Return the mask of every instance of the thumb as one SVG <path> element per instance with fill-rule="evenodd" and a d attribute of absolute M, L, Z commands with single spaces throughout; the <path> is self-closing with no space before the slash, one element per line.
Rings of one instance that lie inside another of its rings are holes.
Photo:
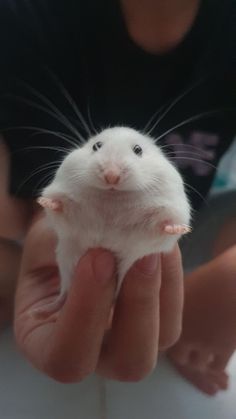
<path fill-rule="evenodd" d="M 113 255 L 109 252 L 104 250 L 97 249 L 88 251 L 81 259 L 77 267 L 65 304 L 55 325 L 53 346 L 51 344 L 51 354 L 57 365 L 62 365 L 70 359 L 70 365 L 78 364 L 85 367 L 89 365 L 89 370 L 95 368 L 107 323 L 109 312 L 112 304 L 115 287 L 115 280 L 114 275 L 115 263 Z"/>

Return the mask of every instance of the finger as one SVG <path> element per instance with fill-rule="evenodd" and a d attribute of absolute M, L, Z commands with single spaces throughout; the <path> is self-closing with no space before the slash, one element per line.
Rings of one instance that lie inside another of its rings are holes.
<path fill-rule="evenodd" d="M 160 326 L 159 349 L 162 350 L 172 346 L 178 339 L 180 335 L 182 327 L 183 297 L 183 274 L 181 254 L 178 246 L 177 245 L 171 253 L 162 254 L 161 258 L 162 262 L 161 264 L 162 268 L 162 281 L 160 293 Z"/>
<path fill-rule="evenodd" d="M 159 306 L 160 270 L 159 255 L 154 255 L 144 258 L 136 263 L 126 275 L 115 309 L 112 328 L 104 346 L 98 372 L 108 377 L 125 381 L 136 381 L 142 378 L 152 371 L 156 364 L 158 349 L 159 321 Z"/>
<path fill-rule="evenodd" d="M 60 381 L 65 382 L 79 381 L 95 370 L 110 310 L 112 303 L 115 290 L 114 271 L 114 261 L 113 257 L 109 252 L 100 250 L 89 251 L 81 260 L 74 279 L 65 304 L 56 322 L 49 324 L 42 324 L 32 332 L 30 337 L 23 342 L 25 346 L 29 345 L 27 351 L 32 360 L 32 354 L 41 359 L 35 359 L 36 363 L 40 362 L 40 369 L 43 369 L 47 374 Z M 43 352 L 39 351 L 39 347 L 43 348 Z"/>

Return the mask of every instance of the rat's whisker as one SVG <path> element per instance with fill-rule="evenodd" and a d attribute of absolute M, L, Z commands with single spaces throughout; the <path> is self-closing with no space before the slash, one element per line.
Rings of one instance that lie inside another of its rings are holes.
<path fill-rule="evenodd" d="M 74 100 L 58 77 L 49 67 L 45 66 L 44 67 L 45 69 L 51 78 L 60 90 L 62 94 L 70 105 L 74 111 L 75 114 L 78 118 L 81 123 L 83 128 L 84 128 L 86 133 L 90 136 L 92 136 L 92 133 L 90 129 L 83 116 L 79 110 L 77 105 Z"/>
<path fill-rule="evenodd" d="M 41 129 L 36 127 L 37 131 L 37 133 L 32 134 L 34 135 L 45 134 L 49 134 L 55 136 L 64 140 L 68 142 L 68 144 L 72 145 L 73 147 L 73 149 L 78 147 L 78 143 L 76 142 L 76 138 L 67 135 L 59 132 L 46 129 Z"/>
<path fill-rule="evenodd" d="M 156 117 L 165 109 L 166 105 L 162 105 L 151 117 L 145 126 L 142 130 L 143 134 L 148 135 L 148 130 L 150 126 Z"/>
<path fill-rule="evenodd" d="M 55 167 L 59 167 L 59 162 L 49 162 L 51 163 L 47 163 L 34 170 L 31 174 L 29 178 L 29 179 L 34 176 L 35 176 L 44 171 L 50 169 L 54 169 Z"/>
<path fill-rule="evenodd" d="M 218 168 L 217 167 L 211 163 L 206 161 L 202 159 L 199 159 L 190 157 L 186 157 L 182 156 L 184 157 L 172 157 L 172 159 L 173 161 L 178 160 L 185 160 L 199 162 L 208 166 L 214 169 Z"/>
<path fill-rule="evenodd" d="M 39 168 L 38 168 L 34 171 L 22 182 L 21 183 L 17 189 L 17 195 L 24 185 L 28 183 L 27 182 L 35 176 L 43 172 L 43 171 L 52 169 L 55 172 L 58 167 L 59 167 L 60 163 L 56 162 L 51 162 L 44 165 L 43 165 Z"/>
<path fill-rule="evenodd" d="M 204 158 L 201 153 L 197 153 L 189 151 L 173 151 L 168 152 L 165 152 L 165 156 L 172 158 L 177 154 L 180 159 L 182 154 L 183 156 L 184 157 L 190 156 L 194 156 L 205 159 Z M 208 158 L 206 157 L 205 157 L 206 159 Z"/>
<path fill-rule="evenodd" d="M 64 152 L 66 154 L 73 151 L 75 148 L 76 147 L 67 148 L 69 147 L 51 146 L 32 146 L 32 150 L 33 148 L 40 149 L 49 149 L 57 151 Z M 38 136 L 43 134 L 36 132 L 38 133 L 33 133 L 30 137 L 30 138 L 33 137 Z"/>
<path fill-rule="evenodd" d="M 174 107 L 177 104 L 192 91 L 198 86 L 202 83 L 203 79 L 200 79 L 189 87 L 183 92 L 174 99 L 164 112 L 160 116 L 151 128 L 147 132 L 148 135 L 150 135 L 153 131 L 165 117 Z"/>
<path fill-rule="evenodd" d="M 150 191 L 152 191 L 156 192 L 157 188 L 157 186 L 162 184 L 161 180 L 156 176 L 154 174 L 151 178 L 151 182 L 154 182 L 151 184 L 149 184 L 144 187 L 144 190 L 152 192 Z M 140 185 L 140 189 L 143 189 L 143 187 L 144 186 Z"/>
<path fill-rule="evenodd" d="M 22 96 L 12 95 L 13 94 L 8 95 L 24 103 L 33 108 L 40 110 L 50 116 L 57 120 L 59 123 L 63 125 L 73 133 L 80 141 L 85 142 L 84 138 L 83 138 L 79 132 L 70 121 L 56 106 L 52 104 L 52 102 L 43 95 L 42 94 L 38 92 L 33 88 L 28 87 L 31 91 L 33 93 L 45 103 L 49 105 L 49 109 L 44 106 Z"/>
<path fill-rule="evenodd" d="M 76 170 L 73 174 L 73 172 L 69 174 L 68 173 L 68 178 L 70 178 L 72 180 L 77 180 L 86 178 L 86 174 L 87 175 L 84 171 L 84 173 L 78 173 Z"/>
<path fill-rule="evenodd" d="M 195 188 L 191 185 L 185 182 L 183 182 L 184 186 L 188 189 L 188 188 L 195 192 L 202 200 L 207 206 L 208 204 L 208 202 L 200 192 Z"/>
<path fill-rule="evenodd" d="M 199 147 L 191 145 L 192 144 L 180 143 L 169 144 L 159 145 L 159 147 L 161 150 L 164 149 L 180 147 L 181 148 L 184 150 L 186 149 L 184 148 L 188 148 L 194 150 L 195 150 L 202 154 L 208 154 L 208 151 L 204 150 Z"/>
<path fill-rule="evenodd" d="M 222 112 L 222 109 L 218 109 L 218 110 L 207 111 L 193 116 L 188 118 L 169 129 L 156 138 L 156 142 L 158 141 L 169 134 L 170 133 L 177 129 L 190 123 L 198 120 L 204 117 L 211 116 L 218 113 Z"/>
<path fill-rule="evenodd" d="M 74 137 L 67 134 L 62 133 L 60 132 L 47 129 L 39 128 L 40 127 L 35 127 L 37 130 L 38 131 L 42 133 L 49 134 L 56 136 L 64 140 L 65 140 L 74 147 L 78 147 L 77 139 Z M 69 141 L 70 139 L 70 143 Z"/>
<path fill-rule="evenodd" d="M 92 120 L 91 114 L 91 110 L 89 105 L 89 101 L 88 100 L 87 108 L 88 120 L 91 127 L 93 131 L 96 135 L 98 135 L 98 131 L 96 129 L 94 124 Z"/>
<path fill-rule="evenodd" d="M 42 194 L 44 187 L 45 189 L 45 185 L 46 185 L 50 183 L 50 182 L 53 178 L 54 177 L 54 173 L 49 173 L 42 177 L 42 178 L 35 186 L 33 190 L 33 194 L 37 193 L 39 196 Z M 39 188 L 42 183 L 44 186 L 42 188 Z M 41 189 L 41 192 L 40 190 Z"/>
<path fill-rule="evenodd" d="M 22 148 L 21 148 L 17 150 L 14 150 L 13 153 L 18 153 L 24 151 L 31 151 L 37 149 L 47 150 L 51 150 L 59 152 L 64 152 L 62 153 L 68 154 L 72 151 L 64 147 L 42 146 L 27 146 Z"/>
<path fill-rule="evenodd" d="M 36 126 L 16 126 L 14 127 L 10 127 L 1 129 L 1 132 L 5 132 L 17 130 L 29 130 L 38 132 L 43 134 L 47 134 L 55 136 L 64 140 L 74 148 L 77 148 L 78 146 L 79 145 L 75 142 L 76 140 L 75 138 L 66 134 L 63 134 L 63 133 L 50 130 L 41 128 Z"/>

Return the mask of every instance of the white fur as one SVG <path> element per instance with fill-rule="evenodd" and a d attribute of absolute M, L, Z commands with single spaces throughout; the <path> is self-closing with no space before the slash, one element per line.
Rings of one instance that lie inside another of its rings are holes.
<path fill-rule="evenodd" d="M 154 143 L 152 139 L 132 129 L 123 127 L 113 127 L 105 130 L 92 138 L 82 147 L 71 152 L 64 160 L 57 172 L 53 181 L 43 192 L 43 197 L 59 199 L 63 202 L 64 209 L 63 213 L 46 210 L 50 224 L 58 236 L 57 259 L 61 276 L 61 293 L 63 294 L 68 290 L 75 266 L 82 255 L 90 248 L 95 248 L 99 247 L 111 250 L 117 256 L 118 266 L 118 288 L 127 271 L 136 260 L 150 254 L 171 251 L 180 235 L 167 235 L 161 229 L 161 222 L 168 220 L 174 224 L 188 224 L 190 219 L 190 207 L 184 190 L 182 178 L 174 166 Z M 104 179 L 104 172 L 109 169 L 118 171 L 120 175 L 120 181 L 112 191 Z M 143 148 L 142 156 L 136 155 L 132 149 L 136 144 Z M 93 145 L 99 141 L 103 143 L 102 147 L 97 151 L 93 151 Z"/>

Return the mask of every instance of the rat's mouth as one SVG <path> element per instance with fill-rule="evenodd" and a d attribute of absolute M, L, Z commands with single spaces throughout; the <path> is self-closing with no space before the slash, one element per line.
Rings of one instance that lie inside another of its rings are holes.
<path fill-rule="evenodd" d="M 100 184 L 100 185 L 95 186 L 96 189 L 110 193 L 120 192 L 121 190 L 117 186 L 113 185 Z"/>
<path fill-rule="evenodd" d="M 105 184 L 103 185 L 105 190 L 109 192 L 116 192 L 120 191 L 120 185 L 109 185 Z"/>

